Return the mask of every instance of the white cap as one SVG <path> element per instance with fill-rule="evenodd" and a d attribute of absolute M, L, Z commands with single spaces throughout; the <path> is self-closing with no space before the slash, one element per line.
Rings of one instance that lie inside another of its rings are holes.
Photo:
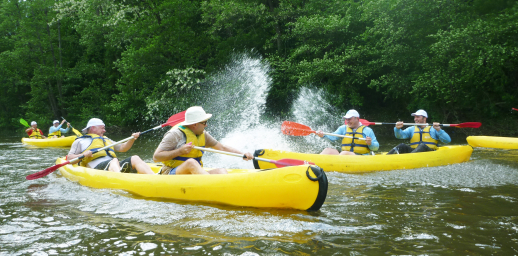
<path fill-rule="evenodd" d="M 54 120 L 53 123 L 54 124 L 59 123 L 59 121 L 58 120 Z"/>
<path fill-rule="evenodd" d="M 417 111 L 416 112 L 411 114 L 411 116 L 416 116 L 416 115 L 420 116 L 424 116 L 424 117 L 428 118 L 427 112 L 425 110 L 421 109 Z"/>
<path fill-rule="evenodd" d="M 202 107 L 198 106 L 194 106 L 187 109 L 185 115 L 185 121 L 179 124 L 182 125 L 190 125 L 208 120 L 210 117 L 211 119 L 212 114 L 208 114 L 204 111 Z"/>
<path fill-rule="evenodd" d="M 32 121 L 31 123 L 31 127 L 33 125 L 35 125 L 38 123 L 36 121 Z"/>
<path fill-rule="evenodd" d="M 85 131 L 89 128 L 93 126 L 105 125 L 101 119 L 97 118 L 91 118 L 88 122 L 86 127 L 82 130 Z"/>
<path fill-rule="evenodd" d="M 356 110 L 352 109 L 348 111 L 344 117 L 345 118 L 347 119 L 353 117 L 357 117 L 359 118 L 360 116 L 358 112 Z"/>

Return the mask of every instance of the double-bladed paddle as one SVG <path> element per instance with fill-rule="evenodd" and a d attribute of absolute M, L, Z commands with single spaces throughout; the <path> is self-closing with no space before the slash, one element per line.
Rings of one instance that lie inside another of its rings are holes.
<path fill-rule="evenodd" d="M 313 130 L 310 127 L 299 123 L 288 121 L 284 121 L 282 124 L 281 129 L 282 133 L 287 135 L 296 136 L 306 136 L 312 134 L 317 132 Z M 348 138 L 353 138 L 352 136 L 348 136 L 330 133 L 323 133 L 323 134 L 331 136 L 341 137 Z M 364 138 L 354 138 L 356 139 L 363 140 L 367 140 Z"/>
<path fill-rule="evenodd" d="M 480 122 L 464 122 L 466 123 L 454 124 L 438 124 L 441 126 L 446 127 L 467 128 L 478 128 L 482 125 L 481 124 Z M 396 125 L 396 123 L 375 122 L 371 122 L 367 120 L 363 119 L 358 120 L 364 125 L 366 126 L 373 125 Z M 403 125 L 412 126 L 417 126 L 432 125 L 434 124 L 422 123 L 403 123 Z"/>
<path fill-rule="evenodd" d="M 69 125 L 72 129 L 72 130 L 76 136 L 81 137 L 82 135 L 82 133 L 77 130 L 73 127 L 72 126 L 70 123 L 68 123 Z M 63 116 L 62 119 L 66 121 L 66 120 Z"/>
<path fill-rule="evenodd" d="M 44 170 L 27 176 L 26 177 L 27 180 L 32 180 L 40 178 L 46 176 L 51 173 L 63 166 L 72 163 L 74 163 L 84 158 L 84 154 L 82 156 L 69 160 L 57 165 L 55 165 Z M 167 126 L 173 126 L 185 120 L 185 111 L 173 115 L 169 118 L 167 122 L 163 124 L 150 129 L 140 133 L 140 135 L 144 134 L 157 129 Z M 135 137 L 131 136 L 125 139 L 109 145 L 105 147 L 94 150 L 92 150 L 92 153 L 95 153 L 125 142 L 134 138 Z"/>
<path fill-rule="evenodd" d="M 20 121 L 21 124 L 29 128 L 30 127 L 31 127 L 27 122 L 27 121 L 21 118 Z"/>
<path fill-rule="evenodd" d="M 255 157 L 254 158 L 255 160 L 267 162 L 272 163 L 276 165 L 276 167 L 280 168 L 288 166 L 293 166 L 309 164 L 314 165 L 314 163 L 307 162 L 302 160 L 292 159 L 287 159 L 273 160 Z M 244 158 L 246 158 L 246 156 L 239 154 L 230 152 L 222 151 L 214 149 L 195 146 L 194 147 L 195 149 L 205 151 L 222 154 L 239 157 Z"/>
<path fill-rule="evenodd" d="M 512 110 L 518 111 L 518 109 L 516 108 L 512 108 Z"/>

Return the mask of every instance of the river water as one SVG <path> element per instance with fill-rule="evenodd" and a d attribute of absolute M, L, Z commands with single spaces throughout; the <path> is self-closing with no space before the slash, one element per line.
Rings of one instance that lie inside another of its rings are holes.
<path fill-rule="evenodd" d="M 59 171 L 40 179 L 28 181 L 24 177 L 53 165 L 56 158 L 67 154 L 68 148 L 36 148 L 22 145 L 20 140 L 23 133 L 0 136 L 0 255 L 256 255 L 485 255 L 518 255 L 518 150 L 475 149 L 469 162 L 446 166 L 406 170 L 398 170 L 361 174 L 327 173 L 330 184 L 326 201 L 320 211 L 308 213 L 304 211 L 244 208 L 231 206 L 145 199 L 122 191 L 84 187 L 61 176 Z M 217 103 L 202 105 L 210 112 L 215 113 L 206 129 L 223 143 L 248 152 L 261 148 L 272 148 L 315 153 L 330 144 L 313 136 L 290 138 L 280 132 L 280 120 L 268 120 L 263 113 L 264 96 L 268 88 L 267 67 L 252 58 L 243 62 L 251 80 L 244 79 L 242 85 L 253 83 L 253 87 L 238 87 L 240 93 L 233 93 L 248 102 L 234 112 L 229 112 Z M 341 123 L 340 116 L 324 103 L 314 106 L 302 103 L 306 97 L 320 98 L 321 92 L 305 88 L 294 103 L 291 119 L 331 133 Z M 129 152 L 119 154 L 122 159 L 135 153 L 148 162 L 166 129 L 140 137 Z M 253 168 L 252 164 L 234 157 L 207 153 L 204 162 L 211 167 Z M 378 136 L 383 152 L 401 142 L 389 136 Z M 465 135 L 449 130 L 454 136 L 452 144 L 466 144 Z M 130 135 L 111 135 L 109 129 L 107 135 L 117 141 Z M 392 128 L 374 127 L 374 131 L 382 133 Z M 233 101 L 230 96 L 221 99 Z"/>

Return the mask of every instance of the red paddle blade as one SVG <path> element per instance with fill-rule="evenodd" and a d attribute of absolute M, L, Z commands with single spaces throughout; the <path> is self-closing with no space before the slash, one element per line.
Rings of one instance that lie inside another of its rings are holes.
<path fill-rule="evenodd" d="M 27 180 L 31 180 L 38 179 L 42 177 L 46 176 L 63 166 L 70 163 L 71 162 L 67 161 L 66 162 L 56 165 L 55 165 L 44 170 L 27 176 L 26 177 Z"/>
<path fill-rule="evenodd" d="M 290 166 L 306 165 L 307 164 L 314 165 L 314 163 L 308 162 L 303 160 L 293 159 L 279 159 L 281 160 L 272 161 L 276 166 L 280 168 Z"/>
<path fill-rule="evenodd" d="M 308 126 L 299 123 L 287 121 L 283 121 L 281 128 L 282 133 L 287 135 L 296 136 L 306 136 L 315 132 Z"/>
<path fill-rule="evenodd" d="M 369 121 L 365 119 L 359 119 L 359 121 L 360 121 L 362 125 L 367 126 L 372 125 L 370 124 L 375 124 L 373 123 L 372 123 Z"/>
<path fill-rule="evenodd" d="M 162 127 L 167 126 L 174 126 L 179 123 L 185 121 L 185 112 L 187 111 L 183 111 L 183 112 L 178 113 L 172 116 L 168 119 L 166 123 L 162 124 Z"/>
<path fill-rule="evenodd" d="M 464 122 L 466 123 L 462 123 L 454 125 L 449 125 L 451 126 L 459 128 L 479 128 L 482 124 L 479 122 Z"/>
<path fill-rule="evenodd" d="M 516 108 L 512 108 L 512 110 L 518 111 L 518 109 Z"/>

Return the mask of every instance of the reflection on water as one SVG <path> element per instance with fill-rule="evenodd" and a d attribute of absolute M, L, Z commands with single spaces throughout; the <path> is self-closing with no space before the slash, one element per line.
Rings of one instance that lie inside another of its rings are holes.
<path fill-rule="evenodd" d="M 417 255 L 514 255 L 518 253 L 518 213 L 515 206 L 518 201 L 518 150 L 475 149 L 470 162 L 455 165 L 407 170 L 399 170 L 361 174 L 327 173 L 330 184 L 327 199 L 320 211 L 312 213 L 290 210 L 258 209 L 142 198 L 123 191 L 89 188 L 69 181 L 56 172 L 46 177 L 30 181 L 25 180 L 25 176 L 52 166 L 56 158 L 67 154 L 67 149 L 53 148 L 31 148 L 21 145 L 20 137 L 0 137 L 0 255 L 112 255 L 168 255 L 175 254 L 220 255 L 292 254 L 301 255 L 329 255 L 333 254 L 368 255 Z M 244 151 L 253 151 L 259 148 L 273 148 L 316 153 L 331 144 L 312 135 L 304 137 L 287 137 L 280 132 L 280 122 L 264 121 L 261 103 L 269 85 L 266 74 L 269 66 L 246 56 L 241 71 L 228 77 L 221 75 L 221 81 L 233 80 L 233 94 L 255 98 L 238 107 L 248 116 L 238 115 L 235 108 L 228 108 L 218 121 L 209 123 L 208 129 L 220 141 Z M 306 89 L 301 92 L 293 118 L 314 128 L 334 130 L 341 123 L 340 113 L 335 113 L 324 103 L 322 107 L 298 105 L 304 98 L 319 97 L 322 91 Z M 148 162 L 166 129 L 151 136 L 141 136 L 130 151 L 120 154 L 121 159 L 136 153 Z M 204 160 L 208 166 L 252 168 L 252 164 L 235 157 L 206 153 Z M 392 138 L 378 138 L 382 144 L 382 150 L 386 151 L 401 142 Z M 240 73 L 258 78 L 261 91 L 252 93 L 246 84 L 255 80 Z M 208 104 L 209 109 L 214 107 L 215 119 L 222 110 Z M 453 144 L 466 144 L 464 138 L 457 138 Z M 240 122 L 249 116 L 253 122 Z M 222 120 L 234 115 L 235 120 Z M 325 119 L 311 118 L 313 114 Z"/>

